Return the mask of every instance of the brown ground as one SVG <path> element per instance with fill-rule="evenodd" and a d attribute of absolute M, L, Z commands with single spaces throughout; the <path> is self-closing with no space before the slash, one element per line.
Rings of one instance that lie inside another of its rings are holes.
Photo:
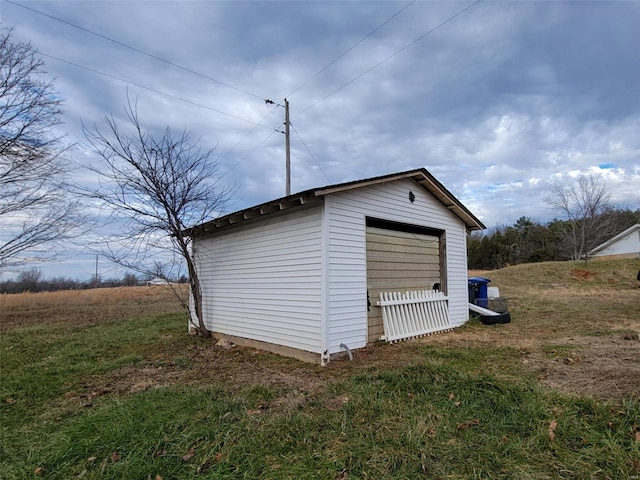
<path fill-rule="evenodd" d="M 571 287 L 565 284 L 550 283 L 512 288 L 508 299 L 513 321 L 507 325 L 485 326 L 476 321 L 460 329 L 393 345 L 376 345 L 355 351 L 353 363 L 344 358 L 332 361 L 328 367 L 308 364 L 237 346 L 230 348 L 216 346 L 214 341 L 185 341 L 180 332 L 165 340 L 174 348 L 154 352 L 143 365 L 125 367 L 90 381 L 79 390 L 68 392 L 66 400 L 90 404 L 93 398 L 108 393 L 136 392 L 171 384 L 209 384 L 221 382 L 239 389 L 251 384 L 264 385 L 287 393 L 277 401 L 291 405 L 301 404 L 328 379 L 358 370 L 411 362 L 420 344 L 462 347 L 511 347 L 520 352 L 521 366 L 547 386 L 567 393 L 586 394 L 597 398 L 615 400 L 640 396 L 640 288 L 626 288 L 621 291 Z M 7 329 L 46 317 L 48 321 L 76 324 L 121 318 L 124 312 L 135 315 L 180 311 L 180 305 L 152 289 L 141 289 L 142 294 L 129 298 L 129 291 L 95 294 L 89 306 L 78 299 L 76 306 L 67 299 L 65 306 L 46 308 L 32 300 L 25 300 L 25 305 L 12 305 L 4 298 L 0 329 Z M 589 279 L 593 274 L 571 270 L 570 275 L 575 278 Z"/>
<path fill-rule="evenodd" d="M 547 355 L 532 354 L 528 360 L 529 366 L 539 372 L 539 378 L 547 385 L 568 392 L 578 392 L 604 399 L 638 396 L 640 392 L 640 342 L 636 333 L 611 337 L 581 337 L 561 339 L 559 343 L 576 347 L 575 354 L 567 355 L 558 355 L 552 351 Z"/>
<path fill-rule="evenodd" d="M 575 336 L 554 338 L 552 344 L 559 348 L 549 347 L 545 339 L 502 335 L 505 330 L 516 327 L 512 324 L 500 326 L 497 334 L 495 327 L 488 327 L 484 330 L 464 331 L 430 337 L 428 341 L 440 344 L 450 345 L 507 346 L 517 348 L 521 353 L 521 364 L 527 370 L 533 373 L 543 384 L 566 393 L 584 394 L 605 400 L 615 400 L 640 396 L 640 334 L 627 329 L 621 334 L 597 336 Z"/>
<path fill-rule="evenodd" d="M 355 351 L 353 362 L 349 362 L 346 357 L 335 360 L 326 367 L 280 358 L 272 354 L 235 346 L 228 348 L 217 347 L 213 341 L 195 346 L 184 354 L 184 365 L 160 360 L 144 366 L 128 366 L 107 374 L 86 385 L 83 394 L 70 393 L 68 397 L 89 405 L 93 397 L 108 393 L 132 393 L 173 384 L 208 385 L 215 383 L 224 383 L 240 390 L 248 385 L 264 385 L 276 391 L 281 390 L 284 394 L 276 402 L 288 408 L 303 404 L 330 379 L 364 368 L 379 368 L 412 361 L 420 344 L 460 347 L 486 346 L 509 346 L 519 349 L 521 366 L 549 387 L 570 394 L 584 394 L 604 400 L 618 401 L 640 395 L 640 340 L 636 333 L 602 336 L 577 336 L 555 339 L 553 343 L 560 346 L 557 350 L 545 346 L 539 339 L 525 338 L 517 339 L 510 335 L 502 335 L 506 330 L 519 328 L 513 324 L 496 327 L 475 326 L 390 345 L 382 344 Z"/>

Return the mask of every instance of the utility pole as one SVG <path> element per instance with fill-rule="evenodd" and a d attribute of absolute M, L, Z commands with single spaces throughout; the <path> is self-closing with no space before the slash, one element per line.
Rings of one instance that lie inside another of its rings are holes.
<path fill-rule="evenodd" d="M 289 103 L 287 99 L 284 99 L 285 105 L 285 139 L 286 161 L 286 194 L 288 197 L 291 193 L 290 188 L 290 132 L 289 109 Z"/>
<path fill-rule="evenodd" d="M 286 163 L 286 196 L 289 196 L 291 192 L 290 191 L 290 131 L 289 108 L 289 103 L 287 99 L 284 99 L 285 105 L 284 104 L 285 112 L 285 122 L 284 120 L 285 128 L 285 141 Z M 274 105 L 277 107 L 281 107 L 282 105 L 276 103 L 269 99 L 266 99 L 265 102 L 268 105 Z"/>
<path fill-rule="evenodd" d="M 97 290 L 99 281 L 98 278 L 98 255 L 96 255 L 95 273 L 95 287 Z"/>

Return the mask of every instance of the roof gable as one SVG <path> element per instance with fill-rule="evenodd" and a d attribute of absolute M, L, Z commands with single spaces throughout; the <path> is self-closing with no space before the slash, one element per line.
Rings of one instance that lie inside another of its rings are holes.
<path fill-rule="evenodd" d="M 367 186 L 382 184 L 402 179 L 409 178 L 415 181 L 464 223 L 468 231 L 486 229 L 485 225 L 478 219 L 450 192 L 434 177 L 426 169 L 422 168 L 387 175 L 311 189 L 257 205 L 232 213 L 193 227 L 189 231 L 189 235 L 199 235 L 209 233 L 253 219 L 270 215 L 303 205 L 317 203 L 325 196 Z"/>
<path fill-rule="evenodd" d="M 616 235 L 610 239 L 594 248 L 588 252 L 588 255 L 592 255 L 601 251 L 614 244 L 620 240 L 626 237 L 635 231 L 640 229 L 640 223 L 631 226 L 622 232 Z"/>

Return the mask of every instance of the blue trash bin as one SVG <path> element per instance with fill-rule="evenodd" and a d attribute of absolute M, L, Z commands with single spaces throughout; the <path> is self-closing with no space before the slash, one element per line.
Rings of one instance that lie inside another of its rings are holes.
<path fill-rule="evenodd" d="M 481 277 L 468 277 L 469 298 L 469 302 L 481 307 L 487 308 L 488 304 L 488 284 L 491 280 L 487 278 Z"/>

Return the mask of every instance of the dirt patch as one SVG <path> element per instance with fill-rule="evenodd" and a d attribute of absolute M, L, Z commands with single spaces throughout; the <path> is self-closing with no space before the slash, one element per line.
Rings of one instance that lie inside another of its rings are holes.
<path fill-rule="evenodd" d="M 587 280 L 593 278 L 596 274 L 592 272 L 587 270 L 577 269 L 573 269 L 570 271 L 570 275 L 575 278 Z"/>
<path fill-rule="evenodd" d="M 186 351 L 184 356 L 172 361 L 161 357 L 152 364 L 142 365 L 130 365 L 93 377 L 78 389 L 66 393 L 64 401 L 91 407 L 95 398 L 105 395 L 126 395 L 171 386 L 186 385 L 198 388 L 203 386 L 220 385 L 231 391 L 241 392 L 256 386 L 266 387 L 276 393 L 276 397 L 266 405 L 261 405 L 261 408 L 292 410 L 305 404 L 327 381 L 334 373 L 317 365 L 304 363 L 265 352 L 242 347 L 222 348 L 212 342 Z"/>
<path fill-rule="evenodd" d="M 630 333 L 610 336 L 594 337 L 575 337 L 555 340 L 563 347 L 557 350 L 537 351 L 525 357 L 522 362 L 527 368 L 536 372 L 539 379 L 545 384 L 566 393 L 584 394 L 605 400 L 616 398 L 640 397 L 640 341 Z"/>
<path fill-rule="evenodd" d="M 548 339 L 530 336 L 521 330 L 506 325 L 498 331 L 494 328 L 459 330 L 443 335 L 435 335 L 423 341 L 443 345 L 454 346 L 509 347 L 518 349 L 522 355 L 522 366 L 534 374 L 544 384 L 565 393 L 591 396 L 604 400 L 618 400 L 623 398 L 640 397 L 640 332 L 628 330 L 600 336 L 577 336 Z"/>

